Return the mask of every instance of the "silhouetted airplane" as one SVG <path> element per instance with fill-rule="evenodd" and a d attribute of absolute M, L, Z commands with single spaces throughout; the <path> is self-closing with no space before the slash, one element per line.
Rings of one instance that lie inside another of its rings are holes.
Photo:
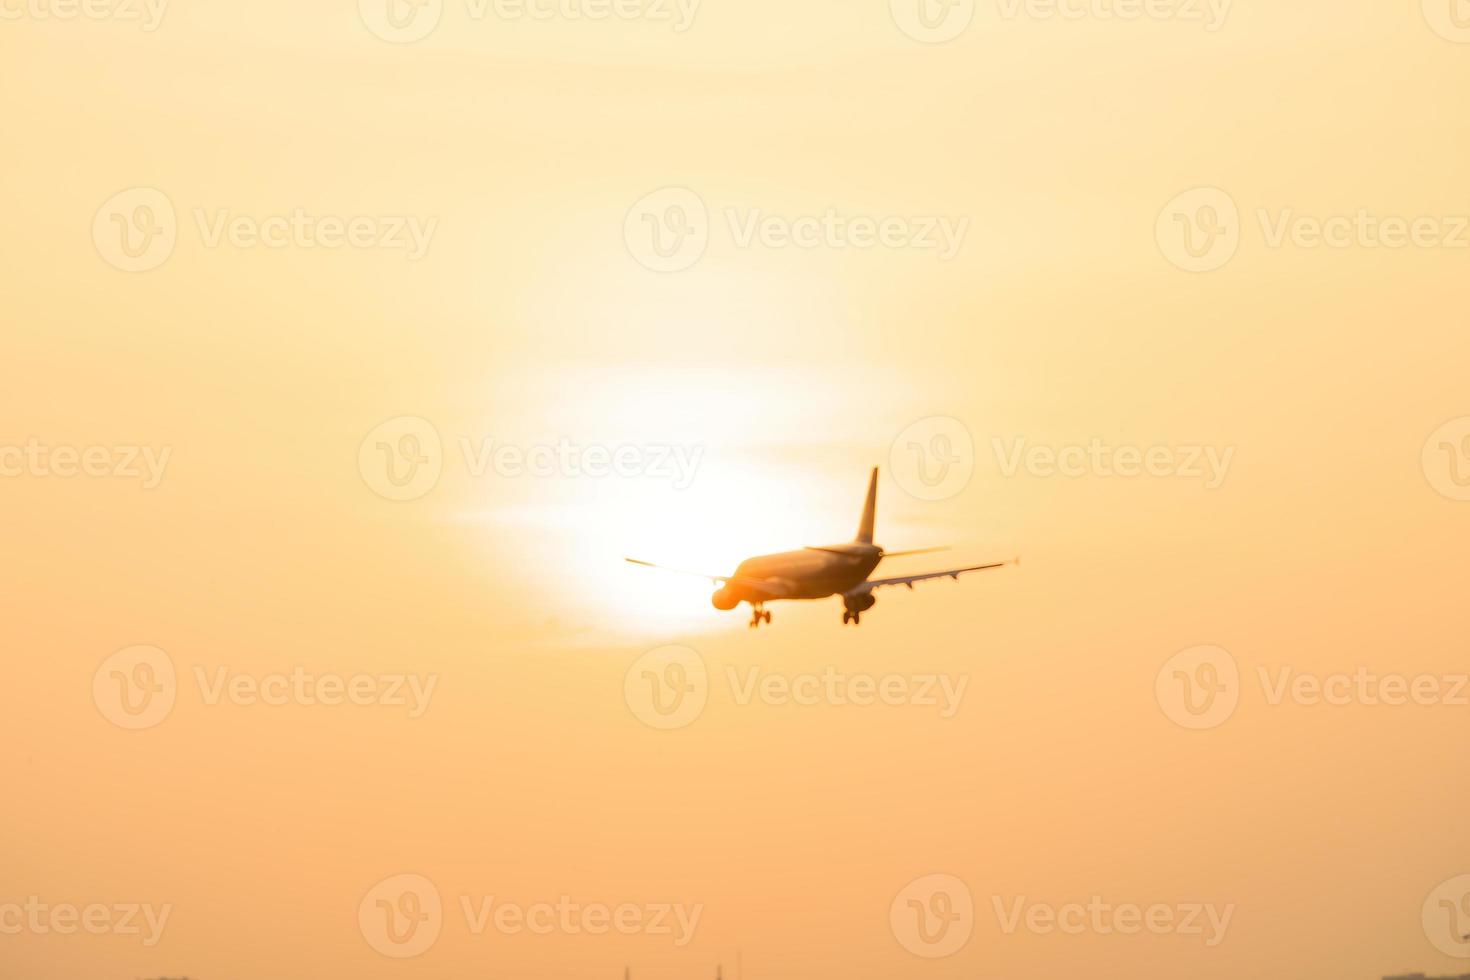
<path fill-rule="evenodd" d="M 1018 563 L 1020 559 L 892 578 L 868 579 L 882 559 L 948 550 L 935 548 L 890 553 L 873 543 L 878 469 L 873 468 L 858 535 L 852 543 L 818 547 L 752 558 L 741 563 L 733 575 L 723 576 L 673 569 L 632 558 L 625 559 L 632 564 L 702 577 L 722 586 L 712 595 L 712 604 L 721 611 L 734 610 L 742 601 L 750 604 L 754 612 L 749 627 L 771 622 L 771 613 L 763 608 L 766 603 L 781 600 L 816 600 L 840 594 L 844 603 L 843 623 L 860 624 L 860 616 L 877 602 L 872 593 L 880 587 L 904 585 L 912 589 L 915 582 L 946 577 L 956 579 L 963 573 L 992 569 Z"/>

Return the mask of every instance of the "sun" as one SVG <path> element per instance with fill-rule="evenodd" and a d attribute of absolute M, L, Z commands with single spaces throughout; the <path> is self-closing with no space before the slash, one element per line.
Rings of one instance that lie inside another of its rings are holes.
<path fill-rule="evenodd" d="M 672 372 L 643 369 L 621 371 L 563 369 L 525 375 L 499 388 L 493 412 L 505 434 L 524 434 L 523 444 L 557 443 L 557 459 L 565 448 L 575 463 L 587 453 L 624 454 L 633 465 L 618 473 L 588 473 L 583 465 L 565 466 L 484 489 L 484 508 L 469 519 L 494 528 L 486 537 L 486 560 L 514 563 L 536 579 L 536 601 L 553 605 L 555 618 L 593 624 L 597 629 L 644 633 L 652 623 L 670 630 L 721 629 L 732 621 L 710 606 L 716 584 L 699 575 L 729 575 L 743 558 L 851 538 L 859 516 L 862 482 L 873 460 L 853 458 L 850 468 L 830 426 L 793 426 L 802 409 L 788 400 L 824 393 L 823 383 L 789 384 L 778 369 L 715 368 Z M 628 565 L 627 556 L 701 574 L 683 575 Z"/>
<path fill-rule="evenodd" d="M 656 622 L 671 630 L 723 629 L 730 622 L 710 605 L 717 584 L 699 575 L 728 575 L 741 560 L 754 554 L 802 547 L 819 521 L 803 500 L 808 496 L 793 486 L 793 475 L 758 466 L 753 460 L 709 462 L 694 483 L 682 490 L 653 480 L 612 480 L 578 489 L 571 497 L 548 507 L 540 524 L 564 574 L 562 594 L 604 628 L 632 632 Z M 630 556 L 698 574 L 682 574 L 633 566 L 624 561 Z"/>

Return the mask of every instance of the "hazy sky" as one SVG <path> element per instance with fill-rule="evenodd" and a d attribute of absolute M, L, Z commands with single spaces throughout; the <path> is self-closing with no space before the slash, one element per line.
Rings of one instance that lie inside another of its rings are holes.
<path fill-rule="evenodd" d="M 1470 531 L 1469 193 L 1470 12 L 1461 2 L 955 1 L 434 0 L 320 3 L 0 0 L 4 234 L 0 234 L 0 513 L 8 558 L 0 599 L 10 678 L 0 689 L 7 809 L 0 876 L 0 973 L 26 978 L 559 978 L 736 976 L 810 978 L 1292 977 L 1313 980 L 1470 970 L 1470 859 L 1464 755 L 1470 720 L 1463 555 Z M 769 630 L 709 607 L 709 583 L 625 566 L 624 554 L 718 574 L 752 553 L 848 540 L 871 466 L 882 465 L 877 540 L 893 550 L 952 544 L 952 553 L 891 560 L 888 574 L 1022 556 L 1021 567 L 882 593 L 859 630 L 842 626 L 839 601 L 776 606 Z"/>

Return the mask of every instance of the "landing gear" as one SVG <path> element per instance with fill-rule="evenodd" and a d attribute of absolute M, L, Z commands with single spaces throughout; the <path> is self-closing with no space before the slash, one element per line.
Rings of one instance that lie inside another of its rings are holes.
<path fill-rule="evenodd" d="M 772 616 L 770 612 L 764 610 L 762 605 L 758 604 L 753 606 L 753 616 L 748 625 L 751 629 L 758 628 L 762 622 L 767 624 L 771 624 Z"/>
<path fill-rule="evenodd" d="M 844 624 L 860 625 L 862 612 L 872 608 L 876 602 L 870 591 L 856 594 L 847 594 L 843 596 L 845 610 L 843 617 Z"/>

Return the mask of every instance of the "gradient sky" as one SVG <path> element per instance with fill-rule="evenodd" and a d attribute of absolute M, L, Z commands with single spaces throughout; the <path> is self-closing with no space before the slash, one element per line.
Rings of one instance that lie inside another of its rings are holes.
<path fill-rule="evenodd" d="M 0 100 L 4 121 L 0 445 L 168 451 L 161 478 L 59 475 L 30 464 L 0 479 L 7 571 L 0 594 L 9 682 L 0 686 L 6 809 L 0 903 L 170 905 L 157 945 L 126 935 L 0 934 L 0 974 L 31 978 L 559 978 L 735 976 L 811 978 L 1295 977 L 1307 980 L 1466 972 L 1470 946 L 1435 948 L 1436 889 L 1467 874 L 1466 704 L 1273 703 L 1261 675 L 1464 677 L 1470 411 L 1466 314 L 1470 47 L 1437 3 L 1238 0 L 1215 30 L 1185 18 L 1041 17 L 1039 7 L 981 0 L 969 29 L 938 45 L 905 34 L 903 0 L 704 0 L 687 31 L 656 20 L 510 19 L 447 0 L 437 29 L 418 43 L 388 43 L 353 4 L 175 0 L 155 30 L 0 0 Z M 707 583 L 624 566 L 624 554 L 720 573 L 748 554 L 849 539 L 869 467 L 883 465 L 877 538 L 893 550 L 950 543 L 951 554 L 892 560 L 892 574 L 1015 556 L 1021 567 L 883 593 L 859 630 L 842 627 L 838 601 L 776 607 L 770 630 L 709 607 Z M 472 933 L 459 903 L 496 900 L 703 906 L 692 943 L 651 935 Z M 679 447 L 699 454 L 694 477 L 474 474 L 461 445 Z M 995 903 L 1061 906 L 1105 902 L 1234 909 L 1223 938 L 1004 930 Z M 940 676 L 967 687 L 952 718 L 920 705 L 742 703 L 729 677 L 819 675 L 829 668 L 870 678 Z M 313 675 L 436 678 L 422 715 L 389 705 L 211 703 L 197 675 Z M 965 230 L 957 255 L 916 247 L 779 247 L 738 237 L 753 211 L 778 218 L 943 219 Z M 247 247 L 208 235 L 222 216 L 258 221 L 296 213 L 433 228 L 421 258 L 391 248 Z M 1184 473 L 1128 477 L 1007 466 L 1018 439 L 1027 447 L 1194 447 L 1230 457 L 1219 484 Z M 377 883 L 408 872 L 431 880 L 444 902 L 442 936 L 412 960 L 377 953 L 358 914 Z M 963 881 L 976 907 L 970 941 L 944 959 L 914 956 L 889 913 L 910 883 L 938 873 Z M 696 653 L 708 670 L 707 706 L 682 729 L 650 728 L 625 682 L 645 654 L 671 644 Z M 177 670 L 172 709 L 151 728 L 126 731 L 107 707 L 110 656 L 141 644 L 163 651 Z M 1229 719 L 1189 731 L 1168 707 L 1171 657 L 1219 647 L 1240 670 Z M 385 500 L 371 432 L 408 416 L 433 425 L 441 477 L 415 500 Z M 149 271 L 123 271 L 110 202 L 138 187 L 164 194 L 174 250 Z M 667 217 L 668 188 L 692 190 L 707 215 L 707 249 L 689 269 L 650 270 L 640 219 Z M 957 420 L 968 482 L 928 501 L 909 442 L 932 448 L 938 418 Z M 1168 232 L 1224 200 L 1235 251 L 1192 258 Z M 1424 246 L 1377 247 L 1358 217 L 1429 222 Z M 1353 219 L 1346 247 L 1311 247 L 1308 220 Z"/>

